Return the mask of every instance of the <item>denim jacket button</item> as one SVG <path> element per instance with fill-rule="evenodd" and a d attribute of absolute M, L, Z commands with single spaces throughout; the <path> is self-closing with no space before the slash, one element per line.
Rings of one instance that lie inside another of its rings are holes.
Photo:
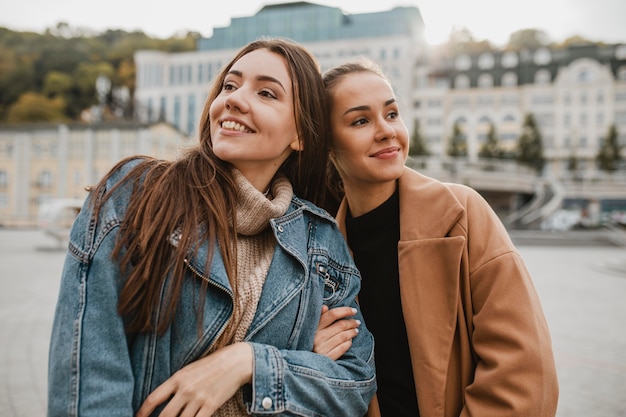
<path fill-rule="evenodd" d="M 262 406 L 265 410 L 269 410 L 272 406 L 272 399 L 268 397 L 264 397 L 262 401 Z"/>
<path fill-rule="evenodd" d="M 285 231 L 284 230 L 282 225 L 280 225 L 279 227 L 278 225 L 278 230 L 281 232 Z"/>

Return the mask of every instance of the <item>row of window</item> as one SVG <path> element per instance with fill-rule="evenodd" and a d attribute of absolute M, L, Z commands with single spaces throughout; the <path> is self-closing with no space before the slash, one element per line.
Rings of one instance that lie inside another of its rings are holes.
<path fill-rule="evenodd" d="M 552 52 L 547 47 L 543 47 L 536 50 L 532 55 L 532 62 L 536 65 L 548 65 L 552 60 Z M 517 52 L 512 51 L 508 51 L 500 56 L 500 65 L 505 68 L 514 68 L 519 64 L 520 58 Z M 495 67 L 496 63 L 496 56 L 490 52 L 486 52 L 478 56 L 476 64 L 481 69 L 491 69 Z M 455 68 L 460 71 L 468 71 L 472 66 L 472 58 L 466 54 L 462 54 L 457 56 L 454 62 Z M 618 45 L 615 50 L 615 58 L 621 60 L 626 59 L 626 45 Z"/>

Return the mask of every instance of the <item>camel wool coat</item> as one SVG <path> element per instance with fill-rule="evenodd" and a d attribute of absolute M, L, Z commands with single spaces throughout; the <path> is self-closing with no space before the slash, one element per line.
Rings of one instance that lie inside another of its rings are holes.
<path fill-rule="evenodd" d="M 555 415 L 558 397 L 558 384 L 549 330 L 531 276 L 502 223 L 485 200 L 471 188 L 458 184 L 445 184 L 406 168 L 398 181 L 400 212 L 400 238 L 398 249 L 401 302 L 407 331 L 420 417 L 547 417 Z M 336 216 L 344 237 L 347 203 L 345 197 Z M 381 415 L 375 397 L 366 416 L 377 417 Z"/>

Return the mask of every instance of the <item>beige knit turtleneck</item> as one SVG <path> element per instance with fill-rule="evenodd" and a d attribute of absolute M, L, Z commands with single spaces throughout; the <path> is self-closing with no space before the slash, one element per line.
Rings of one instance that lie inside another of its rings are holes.
<path fill-rule="evenodd" d="M 237 292 L 231 324 L 236 326 L 234 336 L 228 344 L 239 342 L 243 340 L 254 317 L 264 283 L 273 255 L 275 244 L 275 239 L 269 227 L 269 220 L 283 215 L 289 206 L 293 193 L 292 186 L 286 177 L 279 175 L 274 179 L 267 197 L 259 191 L 237 170 L 233 168 L 233 174 L 238 190 L 238 198 L 236 211 L 237 225 Z M 241 389 L 239 392 L 224 404 L 213 416 L 219 417 L 248 416 L 241 398 Z"/>

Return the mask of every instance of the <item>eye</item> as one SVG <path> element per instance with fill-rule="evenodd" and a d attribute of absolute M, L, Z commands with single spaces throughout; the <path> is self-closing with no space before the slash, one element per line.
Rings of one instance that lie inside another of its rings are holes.
<path fill-rule="evenodd" d="M 387 116 L 388 119 L 397 119 L 399 116 L 399 112 L 395 111 L 390 111 Z"/>
<path fill-rule="evenodd" d="M 278 97 L 272 92 L 268 90 L 262 90 L 258 93 L 263 97 L 268 98 L 275 99 Z"/>
<path fill-rule="evenodd" d="M 360 126 L 365 124 L 369 121 L 366 118 L 362 117 L 355 120 L 350 124 L 353 126 Z"/>
<path fill-rule="evenodd" d="M 224 91 L 228 91 L 235 90 L 236 88 L 236 86 L 231 82 L 224 82 L 222 86 L 222 90 Z"/>

